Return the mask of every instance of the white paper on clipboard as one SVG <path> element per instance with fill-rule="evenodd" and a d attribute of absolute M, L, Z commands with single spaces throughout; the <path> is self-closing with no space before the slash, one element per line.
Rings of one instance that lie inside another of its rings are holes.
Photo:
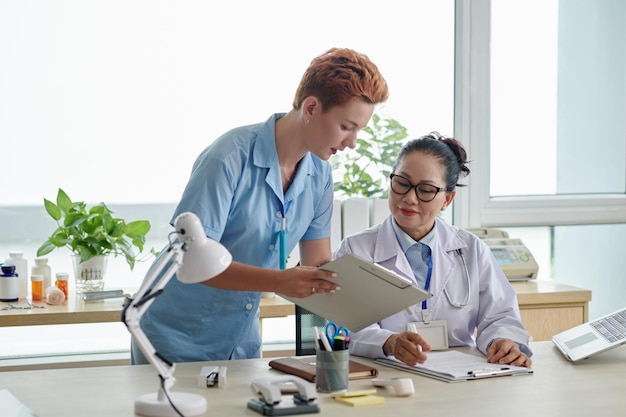
<path fill-rule="evenodd" d="M 428 352 L 428 358 L 424 364 L 417 364 L 413 366 L 403 363 L 391 356 L 386 358 L 379 358 L 375 359 L 375 363 L 447 382 L 459 382 L 486 378 L 521 375 L 532 375 L 533 371 L 528 368 L 511 365 L 501 365 L 488 363 L 484 356 L 479 356 L 454 350 L 434 352 Z"/>
<path fill-rule="evenodd" d="M 394 314 L 408 307 L 421 302 L 431 296 L 431 294 L 413 285 L 411 281 L 381 266 L 364 260 L 352 254 L 346 254 L 337 259 L 323 265 L 320 269 L 336 272 L 338 276 L 331 280 L 343 288 L 335 293 L 321 294 L 315 294 L 305 298 L 283 297 L 311 312 L 355 332 Z"/>

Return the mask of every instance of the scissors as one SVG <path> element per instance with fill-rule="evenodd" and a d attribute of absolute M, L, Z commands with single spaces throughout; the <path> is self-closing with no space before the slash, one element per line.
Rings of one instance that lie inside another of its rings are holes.
<path fill-rule="evenodd" d="M 338 326 L 334 321 L 329 321 L 325 327 L 325 333 L 329 341 L 333 341 L 336 336 L 341 336 L 349 338 L 349 330 L 342 326 Z"/>

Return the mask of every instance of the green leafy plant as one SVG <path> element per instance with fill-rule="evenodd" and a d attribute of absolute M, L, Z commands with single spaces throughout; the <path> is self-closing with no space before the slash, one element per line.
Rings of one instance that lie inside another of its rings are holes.
<path fill-rule="evenodd" d="M 139 253 L 143 252 L 146 234 L 150 231 L 150 222 L 146 220 L 140 220 L 129 222 L 119 218 L 113 217 L 113 212 L 103 203 L 88 208 L 84 202 L 73 202 L 63 190 L 59 188 L 56 200 L 56 204 L 44 198 L 44 205 L 47 212 L 57 223 L 58 227 L 37 251 L 37 256 L 43 256 L 58 248 L 67 247 L 84 262 L 98 255 L 123 255 L 132 270 L 135 265 Z"/>
<path fill-rule="evenodd" d="M 334 183 L 334 190 L 339 197 L 365 197 L 388 198 L 388 179 L 399 152 L 408 134 L 406 128 L 395 119 L 374 113 L 368 125 L 361 130 L 355 149 L 343 152 L 332 157 L 330 162 L 333 169 Z"/>

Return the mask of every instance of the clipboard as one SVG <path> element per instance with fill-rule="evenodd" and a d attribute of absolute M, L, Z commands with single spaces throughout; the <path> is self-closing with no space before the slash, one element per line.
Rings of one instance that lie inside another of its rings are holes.
<path fill-rule="evenodd" d="M 460 382 L 488 378 L 523 375 L 532 375 L 533 371 L 529 368 L 511 365 L 501 365 L 488 363 L 484 357 L 465 353 L 453 350 L 433 352 L 428 352 L 428 358 L 424 364 L 408 365 L 392 357 L 374 359 L 376 363 L 389 367 L 432 378 L 446 382 Z"/>
<path fill-rule="evenodd" d="M 368 326 L 394 314 L 410 306 L 417 304 L 430 297 L 431 294 L 413 285 L 412 281 L 400 275 L 379 265 L 364 260 L 352 254 L 346 254 L 337 259 L 322 265 L 320 269 L 336 272 L 338 276 L 331 280 L 343 288 L 335 293 L 315 294 L 305 298 L 283 297 L 308 311 L 347 328 L 352 332 L 356 332 Z"/>

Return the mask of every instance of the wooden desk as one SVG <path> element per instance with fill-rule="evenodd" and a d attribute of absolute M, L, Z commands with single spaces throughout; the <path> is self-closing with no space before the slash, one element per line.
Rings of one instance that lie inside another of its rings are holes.
<path fill-rule="evenodd" d="M 413 380 L 416 394 L 409 397 L 397 397 L 388 389 L 378 387 L 377 394 L 385 398 L 385 404 L 353 408 L 336 402 L 327 394 L 319 394 L 317 400 L 321 411 L 319 415 L 352 417 L 421 415 L 436 416 L 450 416 L 462 414 L 466 417 L 503 416 L 553 416 L 586 417 L 593 415 L 614 417 L 622 415 L 626 406 L 624 368 L 626 364 L 626 347 L 618 348 L 575 364 L 566 361 L 550 342 L 535 342 L 530 345 L 534 351 L 532 376 L 504 377 L 456 383 L 447 383 L 377 365 L 381 378 L 408 377 Z M 134 417 L 134 401 L 137 396 L 156 391 L 158 384 L 157 372 L 149 365 L 30 371 L 0 372 L 0 389 L 5 389 L 38 415 L 50 417 L 84 416 L 97 417 Z M 175 375 L 177 380 L 172 390 L 196 393 L 206 397 L 209 407 L 205 416 L 260 416 L 255 412 L 246 408 L 246 402 L 254 396 L 249 389 L 253 378 L 285 375 L 268 367 L 268 359 L 245 360 L 177 364 Z M 227 365 L 227 383 L 225 388 L 197 388 L 197 377 L 202 366 Z M 350 381 L 350 390 L 372 388 L 369 380 Z M 372 361 L 362 358 L 352 358 L 368 364 Z"/>
<path fill-rule="evenodd" d="M 512 285 L 517 294 L 522 322 L 528 330 L 530 335 L 535 341 L 550 340 L 553 335 L 582 323 L 588 321 L 588 303 L 591 299 L 591 291 L 578 288 L 545 280 L 530 280 L 525 282 L 513 282 Z"/>

